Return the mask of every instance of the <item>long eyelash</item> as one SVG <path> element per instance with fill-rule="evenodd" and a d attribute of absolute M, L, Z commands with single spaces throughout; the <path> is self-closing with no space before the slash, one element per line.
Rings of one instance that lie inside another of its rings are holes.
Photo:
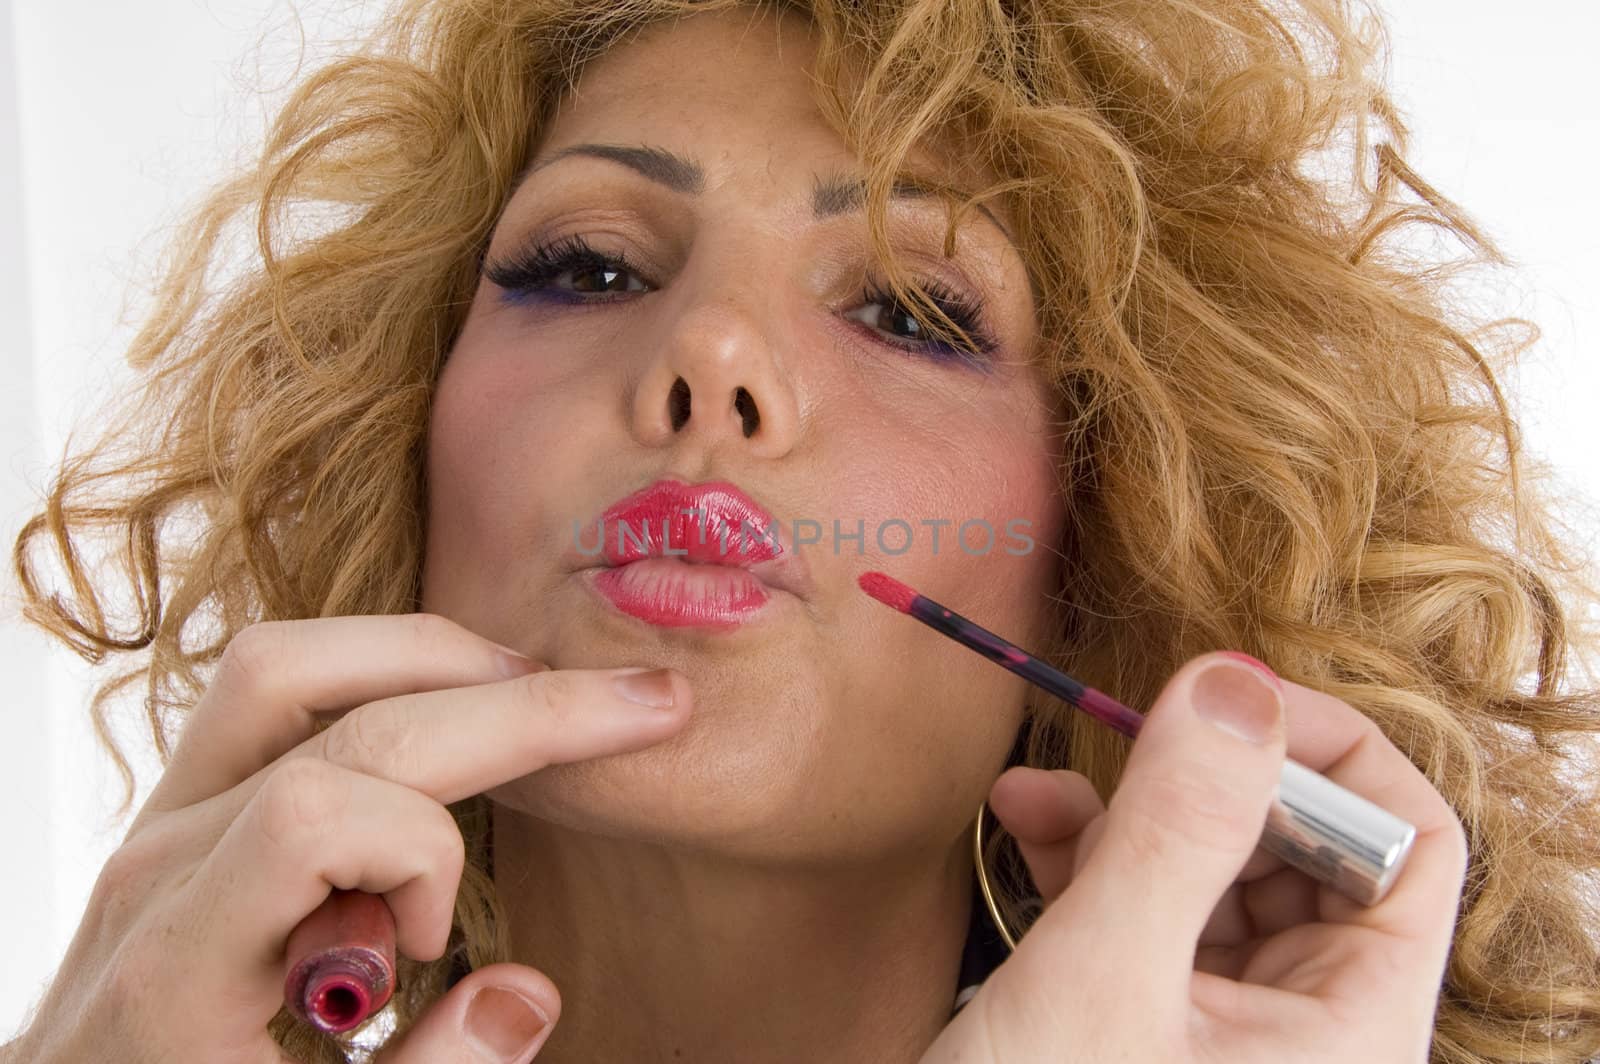
<path fill-rule="evenodd" d="M 514 253 L 510 260 L 482 267 L 483 276 L 515 296 L 532 294 L 568 269 L 600 267 L 638 275 L 640 271 L 623 253 L 599 252 L 581 236 L 573 235 L 551 243 L 532 245 Z M 933 338 L 921 341 L 885 337 L 884 342 L 908 351 L 926 353 L 934 357 L 977 361 L 998 349 L 998 345 L 984 326 L 982 308 L 974 302 L 930 279 L 919 283 L 919 291 L 973 340 L 971 349 L 962 346 L 957 335 L 947 337 L 927 324 L 923 326 Z M 863 302 L 882 302 L 897 310 L 915 313 L 875 280 L 869 280 L 861 295 Z M 578 302 L 601 302 L 605 300 L 583 299 Z"/>
<path fill-rule="evenodd" d="M 920 281 L 917 289 L 948 318 L 971 338 L 973 349 L 962 348 L 958 335 L 946 335 L 929 324 L 923 326 L 935 339 L 929 342 L 946 346 L 947 357 L 968 359 L 993 353 L 999 347 L 984 327 L 982 308 L 967 298 L 932 280 Z M 908 307 L 875 280 L 870 280 L 860 296 L 864 302 L 883 302 L 898 310 L 910 312 L 915 317 L 914 308 Z M 926 346 L 915 341 L 904 342 L 890 338 L 889 343 L 912 350 L 928 350 Z"/>
<path fill-rule="evenodd" d="M 492 282 L 508 291 L 525 293 L 541 287 L 566 270 L 581 267 L 604 267 L 637 274 L 639 269 L 622 253 L 599 253 L 581 236 L 570 236 L 552 243 L 535 245 L 516 252 L 510 260 L 485 267 L 482 274 Z"/>

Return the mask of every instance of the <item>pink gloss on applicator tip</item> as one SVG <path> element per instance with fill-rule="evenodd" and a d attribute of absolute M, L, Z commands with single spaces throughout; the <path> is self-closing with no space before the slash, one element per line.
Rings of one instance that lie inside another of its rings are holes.
<path fill-rule="evenodd" d="M 912 604 L 917 595 L 913 589 L 881 572 L 869 571 L 858 576 L 858 584 L 866 593 L 903 613 L 910 613 Z"/>

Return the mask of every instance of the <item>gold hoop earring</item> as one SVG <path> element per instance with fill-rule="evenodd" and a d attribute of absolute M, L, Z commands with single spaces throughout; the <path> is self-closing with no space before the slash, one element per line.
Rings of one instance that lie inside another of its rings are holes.
<path fill-rule="evenodd" d="M 987 810 L 986 801 L 980 801 L 980 809 L 975 823 L 974 840 L 974 860 L 982 893 L 993 923 L 1000 933 L 1009 951 L 1014 951 L 1016 947 L 1015 939 L 1002 918 L 989 883 L 983 859 L 983 820 Z"/>

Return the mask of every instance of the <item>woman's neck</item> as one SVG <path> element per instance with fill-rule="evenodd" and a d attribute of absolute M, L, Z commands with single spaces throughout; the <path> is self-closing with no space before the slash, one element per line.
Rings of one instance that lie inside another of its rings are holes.
<path fill-rule="evenodd" d="M 961 847 L 920 867 L 821 868 L 759 866 L 632 841 L 576 833 L 495 805 L 495 879 L 509 924 L 512 960 L 535 967 L 554 981 L 562 997 L 561 1017 L 539 1056 L 540 1064 L 607 1061 L 731 1064 L 807 1064 L 819 1060 L 881 1064 L 913 1064 L 949 1020 L 970 911 L 970 863 Z"/>

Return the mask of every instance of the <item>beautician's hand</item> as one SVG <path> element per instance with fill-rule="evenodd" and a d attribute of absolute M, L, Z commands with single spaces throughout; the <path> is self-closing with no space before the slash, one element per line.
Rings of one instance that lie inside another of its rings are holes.
<path fill-rule="evenodd" d="M 1222 655 L 1205 655 L 1186 664 L 1167 685 L 1142 727 L 1109 808 L 1103 808 L 1085 776 L 1013 767 L 991 788 L 990 807 L 1016 839 L 1047 908 L 921 1059 L 925 1064 L 1135 1061 L 1330 1064 L 1425 1064 L 1467 861 L 1465 836 L 1452 810 L 1422 774 L 1360 713 L 1332 696 L 1287 682 L 1281 699 L 1267 674 Z M 1407 865 L 1383 902 L 1362 907 L 1256 848 L 1285 753 L 1289 756 L 1416 825 L 1417 836 Z M 1212 720 L 1265 722 L 1262 741 L 1251 742 L 1214 725 Z"/>
<path fill-rule="evenodd" d="M 639 749 L 670 737 L 686 723 L 691 695 L 682 675 L 639 670 L 551 671 L 511 654 L 443 617 L 421 614 L 330 618 L 260 624 L 244 630 L 229 644 L 215 680 L 193 710 L 173 759 L 96 883 L 84 918 L 35 1020 L 0 1059 L 52 1064 L 115 1060 L 127 1064 L 286 1064 L 266 1026 L 283 1004 L 286 939 L 336 886 L 381 894 L 395 914 L 397 951 L 424 962 L 444 954 L 464 857 L 463 838 L 445 806 L 546 766 Z M 542 1044 L 559 1013 L 560 997 L 550 980 L 531 968 L 507 963 L 477 969 L 450 990 L 404 1037 L 377 1057 L 381 1064 L 526 1062 Z M 669 709 L 630 701 L 614 682 L 623 672 L 648 697 L 671 696 Z M 343 713 L 333 726 L 313 736 L 314 712 Z M 531 1001 L 550 1019 L 536 1037 Z"/>

